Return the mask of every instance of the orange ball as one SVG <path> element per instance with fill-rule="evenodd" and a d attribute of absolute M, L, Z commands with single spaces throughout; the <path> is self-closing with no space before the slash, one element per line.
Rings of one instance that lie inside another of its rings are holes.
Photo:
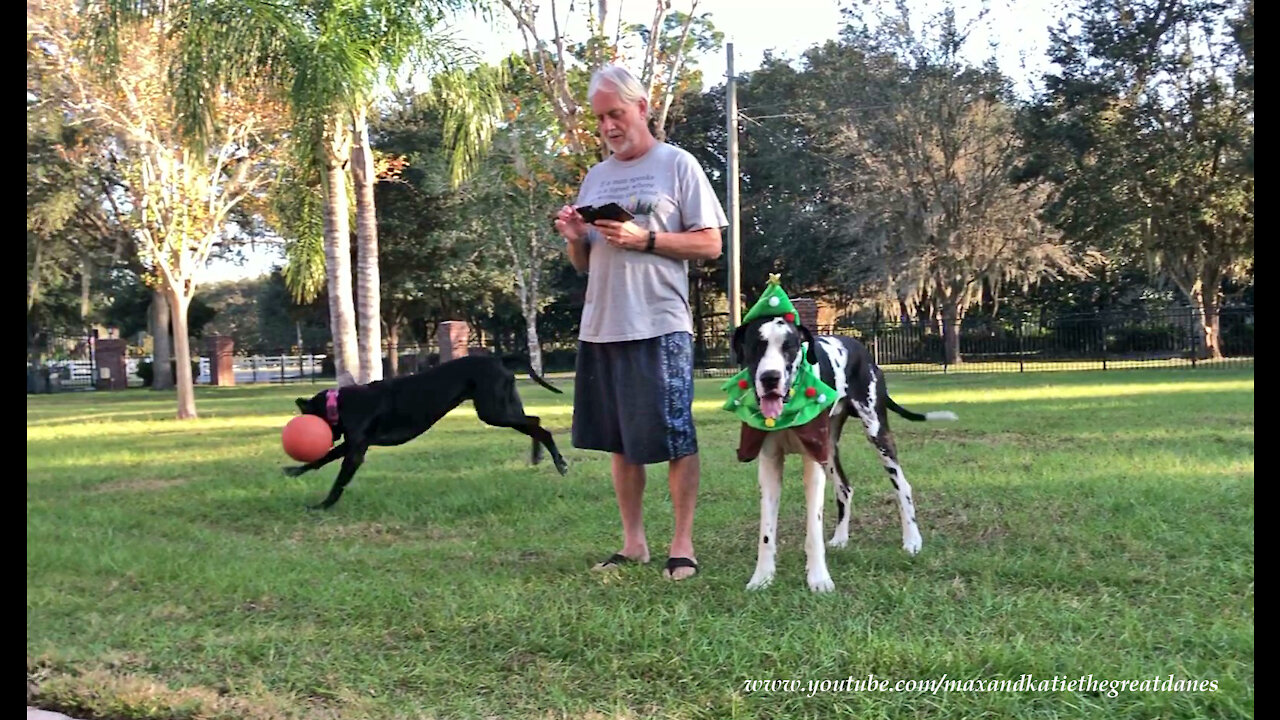
<path fill-rule="evenodd" d="M 291 419 L 284 428 L 282 434 L 282 441 L 285 452 L 294 459 L 301 462 L 313 462 L 325 456 L 333 445 L 333 436 L 329 424 L 317 415 L 303 414 Z"/>

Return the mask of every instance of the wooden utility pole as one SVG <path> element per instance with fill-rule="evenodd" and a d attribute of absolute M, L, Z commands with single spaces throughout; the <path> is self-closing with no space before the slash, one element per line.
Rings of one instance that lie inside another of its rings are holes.
<path fill-rule="evenodd" d="M 733 42 L 727 45 L 727 74 L 726 97 L 727 119 L 727 189 L 726 193 L 729 215 L 728 274 L 729 332 L 735 330 L 741 321 L 741 276 L 738 141 L 737 81 L 734 71 L 734 59 Z"/>

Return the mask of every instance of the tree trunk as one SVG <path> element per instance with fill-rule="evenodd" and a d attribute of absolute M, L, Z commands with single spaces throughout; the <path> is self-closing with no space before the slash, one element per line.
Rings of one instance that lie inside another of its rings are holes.
<path fill-rule="evenodd" d="M 92 263 L 87 254 L 82 258 L 81 279 L 80 316 L 82 324 L 88 327 L 91 310 L 90 295 L 91 285 Z"/>
<path fill-rule="evenodd" d="M 35 249 L 32 267 L 28 274 L 27 295 L 27 310 L 29 314 L 32 309 L 36 298 L 38 294 L 40 273 L 42 262 L 42 256 L 43 242 L 37 237 L 35 244 Z"/>
<path fill-rule="evenodd" d="M 936 310 L 933 297 L 928 288 L 921 290 L 921 295 L 915 302 L 916 316 L 924 335 L 933 335 L 937 329 L 937 322 L 939 313 Z"/>
<path fill-rule="evenodd" d="M 597 20 L 599 24 L 599 30 L 601 37 L 607 39 L 609 35 L 610 3 L 606 0 L 597 0 Z M 608 62 L 608 47 L 601 43 L 593 54 L 593 71 Z M 617 26 L 615 26 L 615 36 L 612 44 L 616 45 L 618 32 Z M 621 9 L 613 14 L 618 15 Z M 555 12 L 554 6 L 551 12 Z"/>
<path fill-rule="evenodd" d="M 399 349 L 398 345 L 399 331 L 399 322 L 389 321 L 387 325 L 387 330 L 386 334 L 388 349 L 388 369 L 391 377 L 395 377 L 399 375 Z"/>
<path fill-rule="evenodd" d="M 372 149 L 369 143 L 367 116 L 362 110 L 355 116 L 355 139 L 352 150 L 351 167 L 356 203 L 358 257 L 357 264 L 360 373 L 357 377 L 357 383 L 365 384 L 382 379 L 383 373 L 380 307 L 380 278 L 378 260 L 378 241 L 374 193 L 375 178 Z"/>
<path fill-rule="evenodd" d="M 1173 281 L 1185 295 L 1192 307 L 1193 321 L 1193 331 L 1196 337 L 1195 355 L 1199 359 L 1222 359 L 1220 324 L 1221 295 L 1219 290 L 1220 282 L 1216 274 L 1205 278 L 1172 277 Z"/>
<path fill-rule="evenodd" d="M 181 292 L 173 288 L 167 288 L 166 293 L 172 318 L 173 331 L 177 370 L 177 392 L 178 400 L 177 419 L 192 419 L 197 417 L 194 394 L 194 379 L 192 375 L 190 344 L 188 330 L 188 313 L 190 298 L 183 297 Z"/>
<path fill-rule="evenodd" d="M 646 99 L 652 108 L 653 101 L 652 97 L 657 71 L 656 64 L 661 32 L 661 21 L 666 9 L 666 0 L 656 0 L 654 14 L 650 30 L 648 46 L 640 80 L 646 86 Z"/>
<path fill-rule="evenodd" d="M 531 365 L 535 373 L 542 374 L 541 350 L 536 328 L 540 271 L 538 255 L 538 231 L 529 230 L 528 235 L 528 257 L 523 259 L 512 238 L 506 238 L 505 242 L 512 264 L 516 289 L 522 312 L 526 325 L 526 341 Z M 471 321 L 472 328 L 479 324 Z"/>
<path fill-rule="evenodd" d="M 597 0 L 597 14 L 601 29 L 603 35 L 607 36 L 607 24 L 609 17 L 609 4 L 608 0 Z"/>
<path fill-rule="evenodd" d="M 542 375 L 542 360 L 540 343 L 537 330 L 537 310 L 533 308 L 526 308 L 524 315 L 526 323 L 527 335 L 527 343 L 531 366 L 535 373 Z"/>
<path fill-rule="evenodd" d="M 664 88 L 661 110 L 656 121 L 656 136 L 659 141 L 666 141 L 666 136 L 665 126 L 674 95 L 677 76 L 684 59 L 684 50 L 691 24 L 698 4 L 698 0 L 693 0 L 679 39 L 671 66 L 667 82 Z"/>
<path fill-rule="evenodd" d="M 517 277 L 517 287 L 523 315 L 526 325 L 526 340 L 531 366 L 535 373 L 542 374 L 542 362 L 540 344 L 537 332 L 537 321 L 538 275 L 536 267 L 529 267 L 527 279 L 522 269 L 517 265 L 516 269 Z M 536 249 L 535 240 L 531 238 L 531 245 L 530 264 L 534 265 Z"/>
<path fill-rule="evenodd" d="M 324 155 L 324 183 L 325 197 L 324 224 L 326 268 L 330 316 L 330 325 L 333 343 L 335 372 L 339 378 L 346 372 L 354 379 L 360 376 L 360 363 L 356 318 L 353 300 L 347 190 L 342 159 L 330 155 L 322 148 Z"/>
<path fill-rule="evenodd" d="M 1220 324 L 1220 300 L 1215 292 L 1206 292 L 1198 287 L 1190 296 L 1192 306 L 1194 331 L 1196 336 L 1196 358 L 1201 359 L 1222 359 Z"/>
<path fill-rule="evenodd" d="M 1223 359 L 1220 320 L 1221 303 L 1216 292 L 1205 293 L 1202 318 L 1203 322 L 1203 334 L 1205 339 L 1204 348 L 1204 357 L 1212 359 Z"/>
<path fill-rule="evenodd" d="M 960 326 L 962 315 L 958 303 L 954 301 L 945 301 L 942 308 L 944 352 L 946 363 L 950 365 L 956 365 L 962 362 L 959 343 L 960 337 Z"/>
<path fill-rule="evenodd" d="M 172 353 L 172 336 L 170 332 L 171 317 L 170 306 L 165 293 L 160 290 L 153 290 L 153 296 L 151 312 L 153 347 L 153 373 L 152 390 L 173 390 L 175 383 L 171 367 Z"/>
<path fill-rule="evenodd" d="M 691 292 L 693 319 L 695 326 L 695 365 L 705 360 L 706 354 L 705 322 L 702 299 L 702 269 L 700 261 L 693 261 L 694 271 L 691 275 Z"/>

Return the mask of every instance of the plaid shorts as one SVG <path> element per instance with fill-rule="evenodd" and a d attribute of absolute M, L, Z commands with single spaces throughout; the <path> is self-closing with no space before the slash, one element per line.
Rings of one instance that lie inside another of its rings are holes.
<path fill-rule="evenodd" d="M 572 440 L 573 447 L 622 454 L 632 464 L 650 464 L 674 460 L 697 452 L 697 440 L 692 415 L 693 379 L 692 335 L 686 332 L 675 332 L 662 336 L 640 340 L 610 343 L 580 342 L 577 355 Z"/>

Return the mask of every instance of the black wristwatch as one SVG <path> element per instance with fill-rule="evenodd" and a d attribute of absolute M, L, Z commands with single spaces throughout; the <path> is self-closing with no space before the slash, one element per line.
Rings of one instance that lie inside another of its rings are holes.
<path fill-rule="evenodd" d="M 656 231 L 650 230 L 648 234 L 648 240 L 645 248 L 645 252 L 653 252 L 655 247 L 656 237 Z"/>

